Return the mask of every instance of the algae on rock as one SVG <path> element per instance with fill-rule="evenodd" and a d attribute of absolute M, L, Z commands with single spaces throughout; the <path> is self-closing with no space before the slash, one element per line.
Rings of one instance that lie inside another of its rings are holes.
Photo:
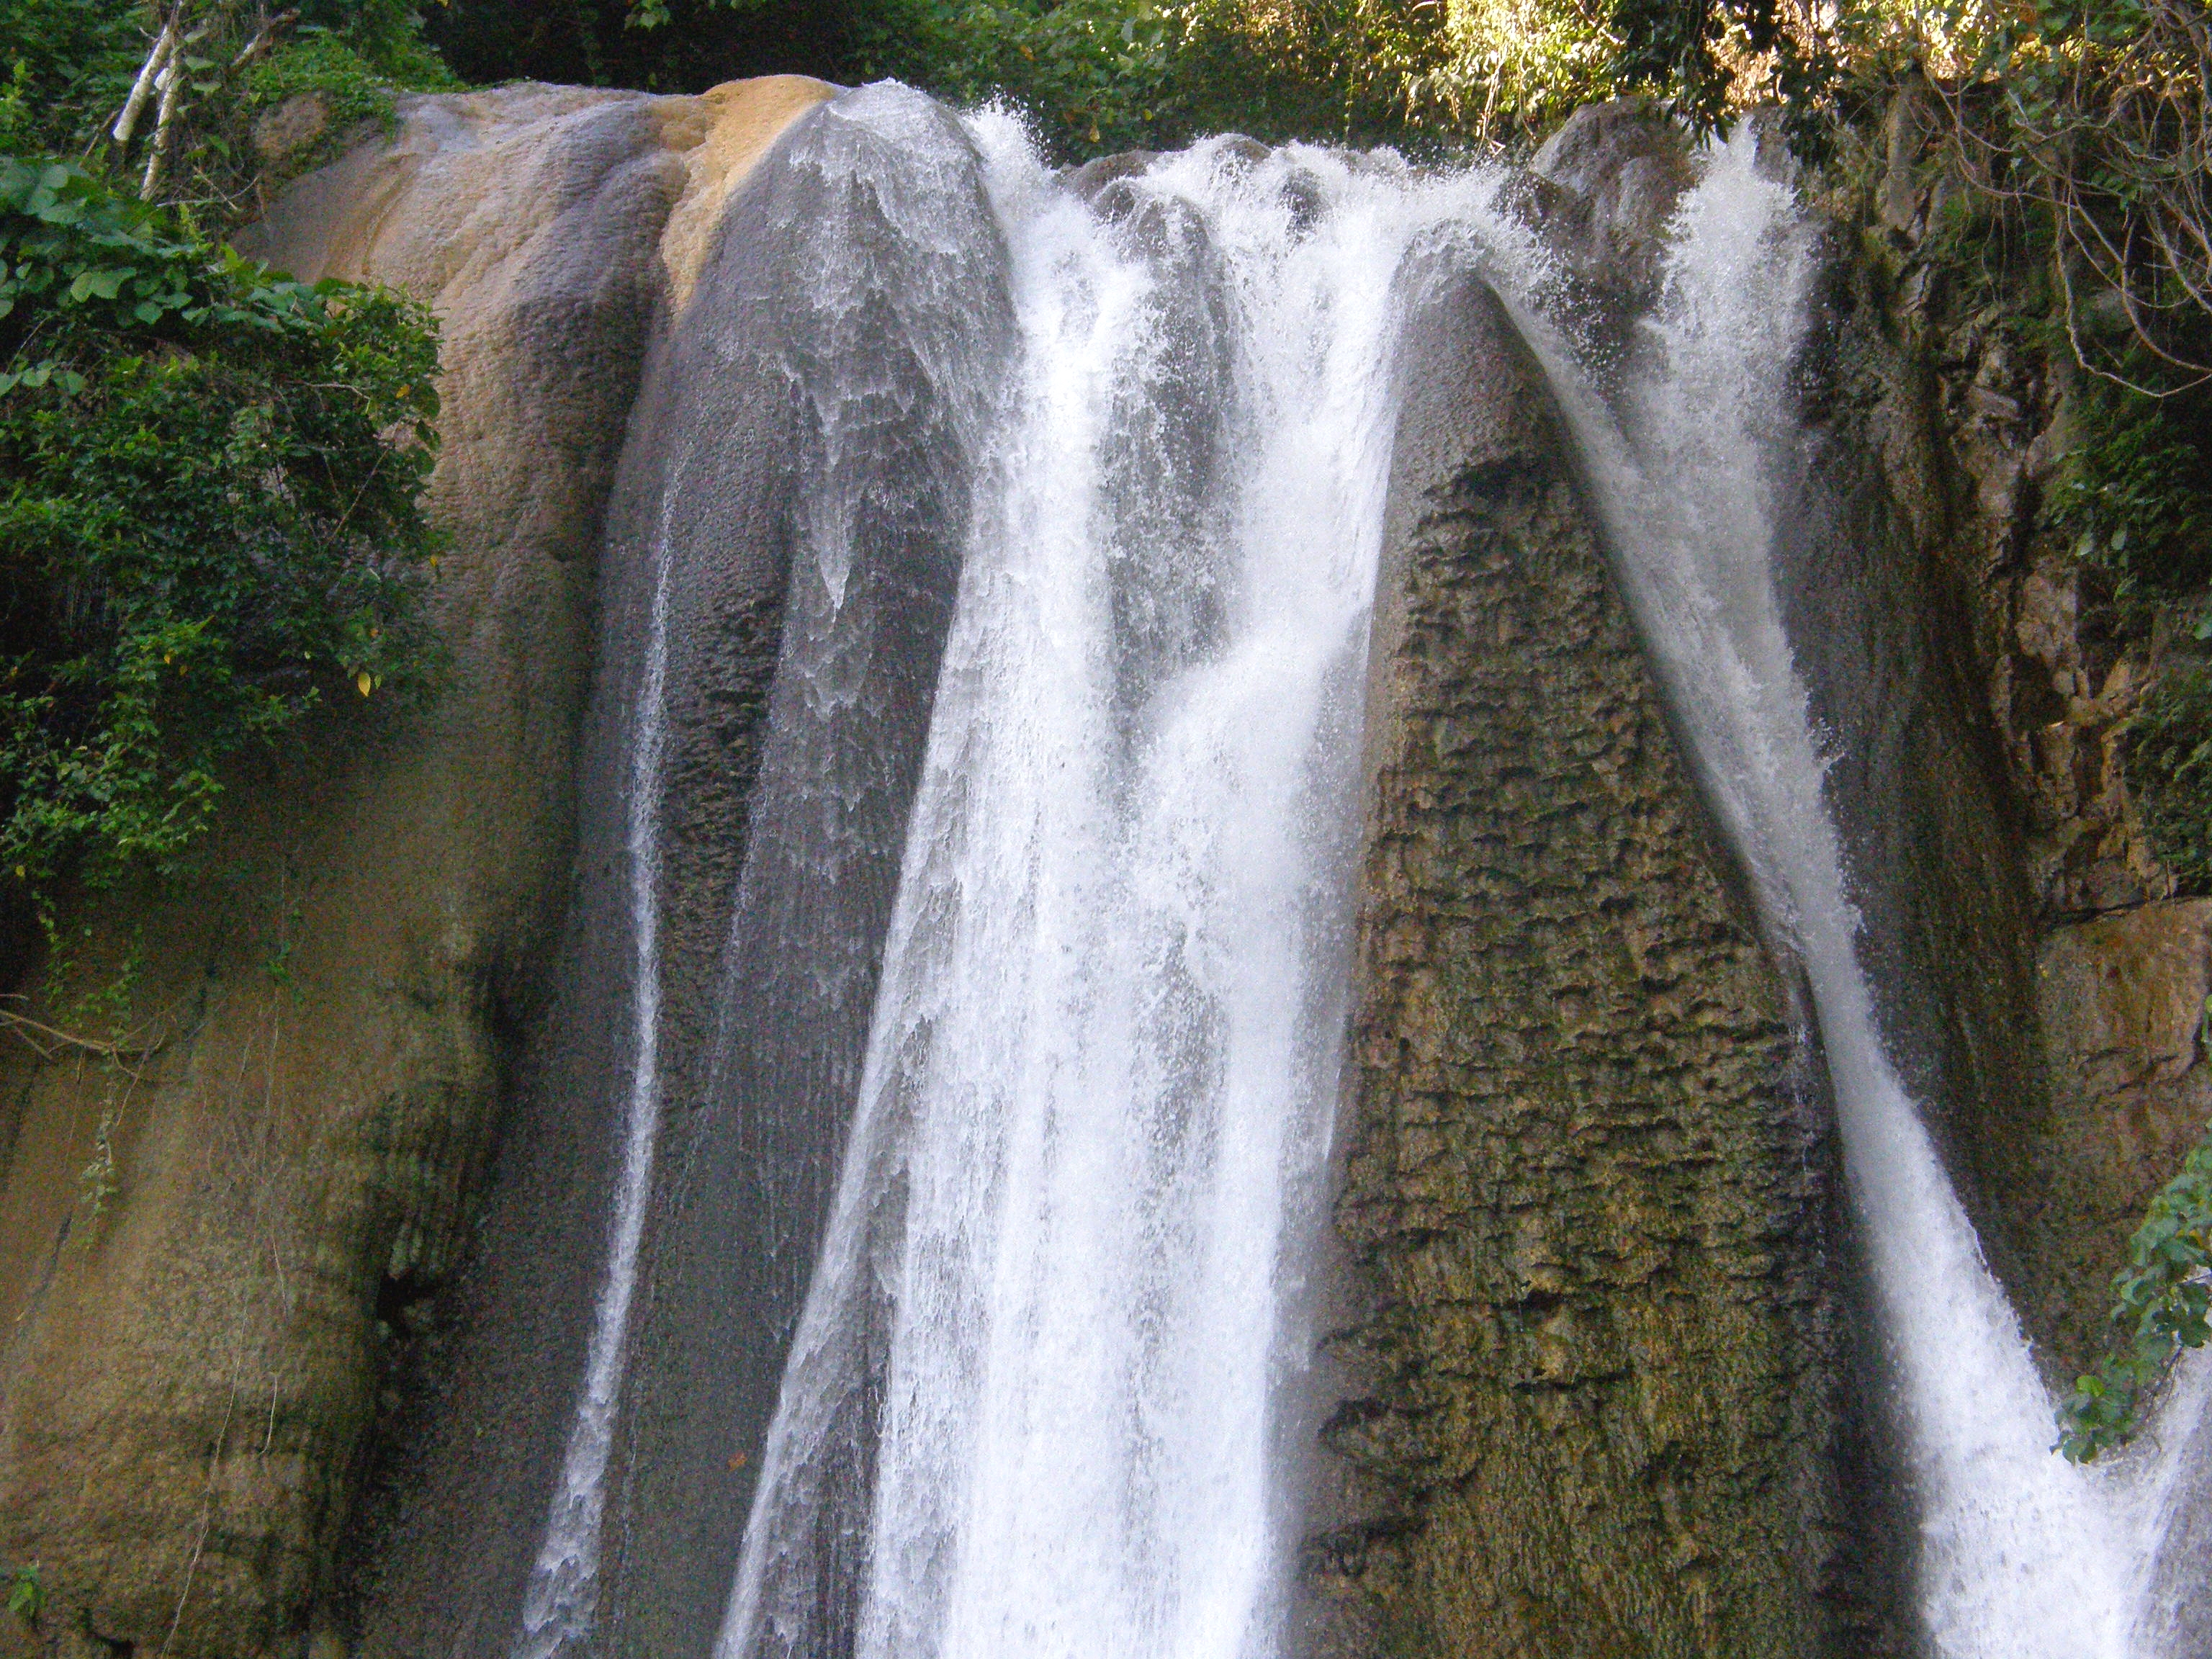
<path fill-rule="evenodd" d="M 1771 956 L 1708 823 L 1575 486 L 1546 395 L 1486 291 L 1469 283 L 1432 318 L 1400 436 L 1370 676 L 1371 772 L 1340 1224 L 1368 1303 L 1331 1344 L 1356 1386 L 1324 1437 L 1359 1473 L 1349 1518 L 1309 1542 L 1308 1575 L 1366 1634 L 1339 1640 L 1347 1651 L 1449 1655 L 1810 1655 L 1833 1651 L 1854 1594 L 1840 1474 L 1835 1289 L 1823 1274 L 1832 1206 L 1820 1140 L 1826 1111 L 1793 1027 L 1793 969 Z"/>

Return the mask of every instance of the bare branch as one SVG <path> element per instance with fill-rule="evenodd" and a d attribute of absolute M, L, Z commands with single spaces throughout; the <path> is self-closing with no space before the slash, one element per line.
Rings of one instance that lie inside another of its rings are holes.
<path fill-rule="evenodd" d="M 116 143 L 127 145 L 135 133 L 137 124 L 156 81 L 178 46 L 178 20 L 173 15 L 167 19 L 131 88 L 131 91 L 110 131 Z"/>

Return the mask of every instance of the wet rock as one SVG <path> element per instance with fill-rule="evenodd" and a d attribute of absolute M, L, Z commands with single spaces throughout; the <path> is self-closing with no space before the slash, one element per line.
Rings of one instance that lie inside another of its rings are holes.
<path fill-rule="evenodd" d="M 2171 1176 L 2204 1115 L 2195 1063 L 2177 1075 L 2173 1030 L 2130 1012 L 2142 986 L 2171 984 L 2170 1011 L 2185 1002 L 2191 980 L 2172 965 L 2196 924 L 2146 837 L 2122 769 L 2126 722 L 2155 675 L 2172 621 L 2123 626 L 2106 578 L 2045 524 L 2045 496 L 2074 441 L 2078 375 L 2069 358 L 2014 325 L 2003 297 L 1958 292 L 1943 259 L 1923 247 L 1944 186 L 1938 117 L 1923 92 L 1907 88 L 1887 112 L 1879 146 L 1842 171 L 1860 182 L 1830 202 L 1841 259 L 1830 335 L 1836 365 L 1824 425 L 1859 515 L 1839 586 L 1875 595 L 1848 618 L 1829 604 L 1793 630 L 1811 667 L 1817 713 L 1839 732 L 1837 793 L 1868 926 L 1862 936 L 1895 1057 L 1937 1126 L 1950 1171 L 2053 1382 L 2067 1382 L 2104 1340 L 2106 1292 L 2146 1196 Z M 1893 738 L 1835 713 L 1856 699 L 1919 710 L 1886 723 Z M 1836 641 L 1887 635 L 1891 648 L 1838 652 Z"/>
<path fill-rule="evenodd" d="M 1590 268 L 1610 270 L 1625 287 L 1646 288 L 1655 280 L 1667 223 L 1681 194 L 1696 179 L 1686 136 L 1653 100 L 1631 98 L 1581 108 L 1537 150 L 1530 163 L 1531 172 L 1581 197 L 1588 204 L 1587 240 L 1580 251 L 1581 260 Z"/>
<path fill-rule="evenodd" d="M 1159 151 L 1134 150 L 1099 157 L 1064 173 L 1061 179 L 1069 190 L 1085 201 L 1096 201 L 1112 185 L 1142 175 L 1158 157 Z"/>
<path fill-rule="evenodd" d="M 2122 1263 L 2113 1243 L 2133 1232 L 2150 1197 L 2178 1172 L 2181 1159 L 2212 1121 L 2212 1069 L 2203 1062 L 2208 994 L 2212 993 L 2212 900 L 2158 901 L 2050 931 L 2038 962 L 2038 1009 L 2057 1085 L 2049 1112 L 2021 1155 L 2047 1173 L 2025 1231 L 2035 1254 L 2036 1281 L 2049 1287 L 2037 1312 L 2057 1337 L 2066 1367 L 2081 1366 L 2108 1336 L 2104 1317 L 2112 1273 Z"/>
<path fill-rule="evenodd" d="M 1305 1553 L 1321 1653 L 1786 1656 L 1882 1650 L 1860 1597 L 1838 1470 L 1842 1438 L 1822 1106 L 1791 1030 L 1792 971 L 1765 950 L 1730 863 L 1711 834 L 1577 493 L 1544 394 L 1486 293 L 1469 287 L 1440 305 L 1407 353 L 1424 366 L 1400 429 L 1369 695 L 1373 807 L 1367 828 L 1340 1230 L 1352 1260 L 1331 1355 L 1350 1382 L 1323 1435 L 1346 1471 Z"/>

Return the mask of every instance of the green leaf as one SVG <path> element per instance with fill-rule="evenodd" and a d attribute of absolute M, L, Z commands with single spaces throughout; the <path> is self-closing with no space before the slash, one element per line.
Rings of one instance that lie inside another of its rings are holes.
<path fill-rule="evenodd" d="M 80 302 L 94 295 L 105 300 L 112 300 L 118 297 L 124 283 L 137 273 L 131 267 L 89 270 L 81 272 L 71 284 L 70 293 L 70 298 Z"/>
<path fill-rule="evenodd" d="M 26 1624 L 37 1625 L 44 1609 L 45 1595 L 40 1564 L 33 1563 L 13 1573 L 7 1601 L 8 1611 Z"/>

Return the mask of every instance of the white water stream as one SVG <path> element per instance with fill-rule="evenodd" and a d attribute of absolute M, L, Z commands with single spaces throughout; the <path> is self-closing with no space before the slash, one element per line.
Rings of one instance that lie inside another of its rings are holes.
<path fill-rule="evenodd" d="M 1273 1652 L 1282 1501 L 1269 1479 L 1275 1384 L 1307 1346 L 1295 1326 L 1304 1236 L 1316 1216 L 1341 1042 L 1346 909 L 1367 634 L 1395 421 L 1402 266 L 1424 240 L 1488 220 L 1489 179 L 1416 180 L 1398 165 L 1296 149 L 1254 162 L 1221 142 L 1157 163 L 1103 216 L 1058 184 L 1012 121 L 987 113 L 969 124 L 1007 244 L 1020 342 L 1012 406 L 984 482 L 938 699 L 843 1182 L 786 1379 L 720 1655 L 857 1653 L 869 1659 L 1231 1659 Z M 854 1437 L 872 1444 L 872 1483 L 837 1537 L 822 1517 L 852 1501 Z M 859 1563 L 849 1606 L 831 1576 Z"/>

